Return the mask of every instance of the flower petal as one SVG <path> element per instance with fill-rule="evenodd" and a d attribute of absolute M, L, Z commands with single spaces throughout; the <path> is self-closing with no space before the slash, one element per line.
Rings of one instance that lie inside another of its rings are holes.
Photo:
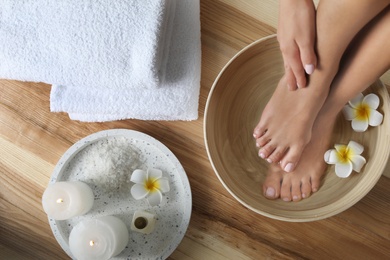
<path fill-rule="evenodd" d="M 377 109 L 380 103 L 379 97 L 376 95 L 372 93 L 364 97 L 362 102 L 368 104 L 371 109 Z"/>
<path fill-rule="evenodd" d="M 349 121 L 354 120 L 352 119 L 356 118 L 356 112 L 354 108 L 353 108 L 349 105 L 345 105 L 342 111 L 345 119 Z"/>
<path fill-rule="evenodd" d="M 369 125 L 373 126 L 377 126 L 381 124 L 383 120 L 383 115 L 379 112 L 376 110 L 372 110 L 374 109 L 370 110 L 369 121 Z"/>
<path fill-rule="evenodd" d="M 145 190 L 145 186 L 140 184 L 134 184 L 131 189 L 131 195 L 132 195 L 134 199 L 139 200 L 145 198 L 148 194 L 149 192 L 146 188 Z"/>
<path fill-rule="evenodd" d="M 362 101 L 364 97 L 365 96 L 361 93 L 359 93 L 356 97 L 349 101 L 349 104 L 354 108 L 356 108 Z"/>
<path fill-rule="evenodd" d="M 334 146 L 337 152 L 339 153 L 344 151 L 347 147 L 346 145 L 340 144 L 335 144 Z"/>
<path fill-rule="evenodd" d="M 159 178 L 161 179 L 157 180 L 159 183 L 159 190 L 163 193 L 169 192 L 170 191 L 170 187 L 168 179 L 164 178 Z"/>
<path fill-rule="evenodd" d="M 348 144 L 348 149 L 350 149 L 352 151 L 353 155 L 360 155 L 364 150 L 364 146 L 356 142 L 351 140 Z"/>
<path fill-rule="evenodd" d="M 367 130 L 368 126 L 368 121 L 364 120 L 360 120 L 354 119 L 352 121 L 352 127 L 354 131 L 359 132 L 363 132 Z"/>
<path fill-rule="evenodd" d="M 132 182 L 140 184 L 144 184 L 146 182 L 147 176 L 146 172 L 142 170 L 138 169 L 136 169 L 132 174 L 130 180 Z"/>
<path fill-rule="evenodd" d="M 148 197 L 147 196 L 147 200 L 150 206 L 155 206 L 160 204 L 162 200 L 162 193 L 158 190 L 153 191 L 155 192 L 150 193 Z"/>
<path fill-rule="evenodd" d="M 326 151 L 324 155 L 324 161 L 327 163 L 329 163 L 330 154 L 332 150 L 333 149 L 330 149 Z"/>
<path fill-rule="evenodd" d="M 338 161 L 337 151 L 335 149 L 331 149 L 329 150 L 325 153 L 324 158 L 325 162 L 329 164 L 336 164 Z"/>
<path fill-rule="evenodd" d="M 337 176 L 341 178 L 345 178 L 349 176 L 351 174 L 352 170 L 352 163 L 348 161 L 347 163 L 337 163 L 335 167 L 335 171 Z"/>
<path fill-rule="evenodd" d="M 361 168 L 363 167 L 366 162 L 366 160 L 363 156 L 359 155 L 353 155 L 351 159 L 353 170 L 357 172 L 360 172 Z"/>
<path fill-rule="evenodd" d="M 158 169 L 150 168 L 152 169 L 148 169 L 148 179 L 152 180 L 156 180 L 161 178 L 162 176 L 162 171 Z"/>

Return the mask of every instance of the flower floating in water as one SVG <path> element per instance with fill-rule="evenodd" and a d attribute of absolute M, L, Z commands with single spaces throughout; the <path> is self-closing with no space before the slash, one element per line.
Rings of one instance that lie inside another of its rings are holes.
<path fill-rule="evenodd" d="M 142 170 L 136 169 L 132 174 L 130 180 L 135 183 L 131 189 L 131 193 L 134 199 L 138 200 L 146 198 L 150 206 L 155 206 L 161 203 L 162 199 L 162 193 L 166 193 L 170 190 L 169 183 L 168 179 L 162 177 L 162 171 L 157 169 L 150 169 L 146 172 Z"/>
<path fill-rule="evenodd" d="M 365 158 L 361 154 L 364 150 L 363 146 L 353 141 L 350 141 L 347 146 L 338 144 L 335 145 L 335 149 L 331 149 L 326 152 L 324 156 L 325 162 L 329 164 L 335 164 L 335 172 L 338 177 L 345 178 L 349 176 L 353 170 L 359 173 L 361 169 L 366 162 Z"/>
<path fill-rule="evenodd" d="M 380 101 L 378 96 L 374 94 L 369 94 L 366 96 L 360 93 L 360 94 L 350 101 L 343 109 L 343 113 L 346 119 L 352 121 L 352 127 L 354 131 L 358 132 L 362 132 L 366 131 L 369 125 L 373 126 L 377 126 L 381 124 L 383 119 L 383 115 L 376 110 L 378 108 Z"/>

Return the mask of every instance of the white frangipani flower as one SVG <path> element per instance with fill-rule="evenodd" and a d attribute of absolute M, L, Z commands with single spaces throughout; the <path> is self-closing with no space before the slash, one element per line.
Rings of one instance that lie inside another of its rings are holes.
<path fill-rule="evenodd" d="M 146 198 L 150 206 L 155 206 L 161 203 L 162 199 L 162 194 L 170 191 L 169 182 L 167 178 L 162 177 L 162 171 L 158 169 L 150 169 L 146 172 L 142 170 L 136 169 L 132 174 L 130 180 L 135 183 L 131 189 L 131 193 L 134 199 L 138 200 Z"/>
<path fill-rule="evenodd" d="M 361 93 L 350 101 L 343 109 L 343 113 L 346 119 L 352 121 L 352 127 L 354 131 L 359 132 L 363 132 L 367 130 L 368 126 L 377 126 L 381 124 L 383 119 L 383 115 L 376 110 L 378 108 L 380 101 L 378 96 L 372 93 L 365 96 Z"/>
<path fill-rule="evenodd" d="M 359 172 L 366 162 L 366 159 L 361 155 L 364 150 L 363 146 L 351 140 L 346 147 L 346 145 L 336 144 L 335 149 L 331 149 L 327 151 L 324 155 L 324 159 L 326 163 L 331 164 L 335 164 L 335 171 L 337 176 L 342 178 L 346 178 L 351 174 L 352 170 Z"/>

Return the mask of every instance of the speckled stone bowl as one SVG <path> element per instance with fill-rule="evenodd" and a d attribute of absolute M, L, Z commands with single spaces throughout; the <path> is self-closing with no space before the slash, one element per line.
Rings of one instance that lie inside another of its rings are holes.
<path fill-rule="evenodd" d="M 165 146 L 157 140 L 150 136 L 136 131 L 124 129 L 114 129 L 95 133 L 80 140 L 67 150 L 55 167 L 49 185 L 58 181 L 71 181 L 76 180 L 84 182 L 90 186 L 94 193 L 94 204 L 90 212 L 84 215 L 61 221 L 48 218 L 55 237 L 65 252 L 71 257 L 68 238 L 72 228 L 82 220 L 111 215 L 118 217 L 126 224 L 129 232 L 129 243 L 121 253 L 112 259 L 165 259 L 175 250 L 185 235 L 190 219 L 192 207 L 192 194 L 186 173 L 175 155 Z M 130 175 L 134 169 L 131 169 L 131 163 L 127 164 L 133 158 L 124 158 L 128 153 L 122 152 L 130 148 L 139 154 L 140 162 L 136 167 L 140 169 L 155 168 L 162 170 L 164 177 L 168 178 L 170 185 L 170 191 L 164 194 L 162 202 L 158 206 L 150 207 L 146 200 L 134 200 L 130 193 L 131 184 Z M 156 215 L 155 228 L 151 234 L 143 234 L 131 230 L 132 215 L 138 210 L 142 210 Z M 117 184 L 115 179 L 105 175 L 110 167 L 116 167 L 118 163 L 124 164 L 128 171 L 121 174 Z M 111 165 L 100 173 L 91 172 L 92 164 L 98 164 L 101 169 L 106 165 L 101 165 L 101 161 Z M 111 153 L 119 153 L 118 159 Z M 91 160 L 91 156 L 97 157 L 97 160 Z"/>
<path fill-rule="evenodd" d="M 352 206 L 367 194 L 377 182 L 381 175 L 388 159 L 390 147 L 389 106 L 390 102 L 386 89 L 379 81 L 369 87 L 365 93 L 376 93 L 380 98 L 381 103 L 379 110 L 384 116 L 384 122 L 378 127 L 371 127 L 364 133 L 353 132 L 350 121 L 346 121 L 341 115 L 337 121 L 334 133 L 334 142 L 347 144 L 349 140 L 353 140 L 365 146 L 363 156 L 367 159 L 367 163 L 360 173 L 353 172 L 349 178 L 345 179 L 338 178 L 334 172 L 334 167 L 328 167 L 327 171 L 319 191 L 310 197 L 299 202 L 293 202 L 287 203 L 281 200 L 268 200 L 262 194 L 262 184 L 267 173 L 268 163 L 258 157 L 252 133 L 255 126 L 258 122 L 262 112 L 284 72 L 283 63 L 277 40 L 275 35 L 258 40 L 238 53 L 222 70 L 216 80 L 210 92 L 207 102 L 204 123 L 205 142 L 209 158 L 216 173 L 221 182 L 234 198 L 250 209 L 258 213 L 271 218 L 287 221 L 301 222 L 317 220 L 332 216 Z"/>

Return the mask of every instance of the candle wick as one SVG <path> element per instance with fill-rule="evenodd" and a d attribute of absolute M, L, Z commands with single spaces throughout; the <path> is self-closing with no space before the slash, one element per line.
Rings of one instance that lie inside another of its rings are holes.
<path fill-rule="evenodd" d="M 63 203 L 64 202 L 62 198 L 60 198 L 55 202 L 59 203 Z"/>
<path fill-rule="evenodd" d="M 91 247 L 93 247 L 95 243 L 92 239 L 89 244 L 90 244 Z"/>

